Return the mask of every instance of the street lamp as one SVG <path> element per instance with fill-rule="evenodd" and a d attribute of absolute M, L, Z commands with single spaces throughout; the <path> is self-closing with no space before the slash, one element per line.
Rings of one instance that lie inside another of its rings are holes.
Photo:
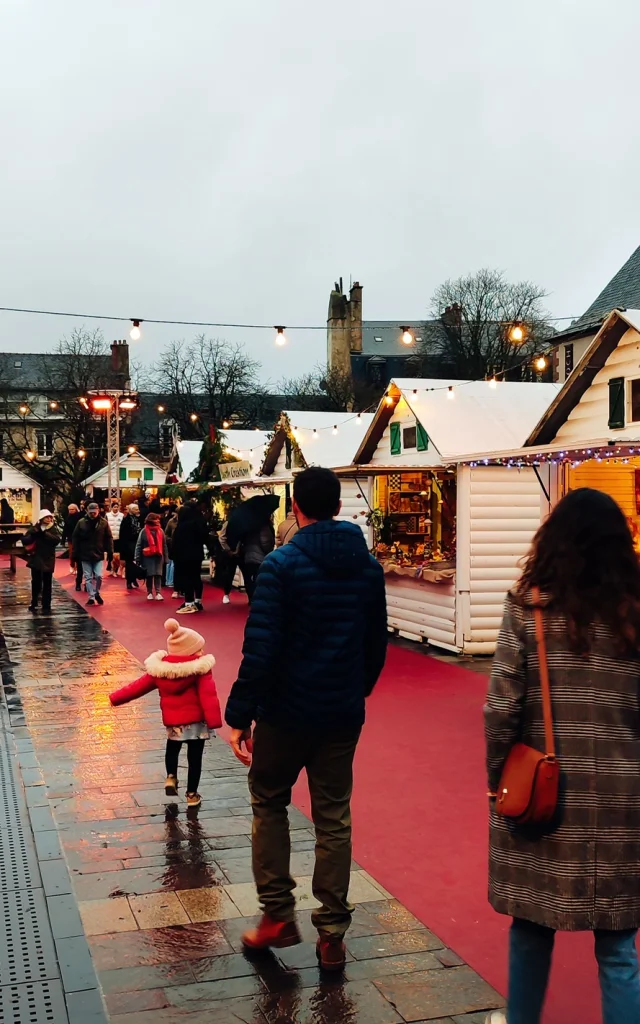
<path fill-rule="evenodd" d="M 82 396 L 79 400 L 84 407 L 98 413 L 105 413 L 107 432 L 107 469 L 109 498 L 120 499 L 119 465 L 120 461 L 120 411 L 129 412 L 135 410 L 140 404 L 138 394 L 125 390 L 109 390 L 89 392 L 87 397 Z M 115 470 L 115 483 L 112 477 Z"/>

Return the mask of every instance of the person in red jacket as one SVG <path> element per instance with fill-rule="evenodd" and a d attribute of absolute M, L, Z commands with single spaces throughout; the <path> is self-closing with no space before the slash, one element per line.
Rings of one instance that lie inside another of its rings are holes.
<path fill-rule="evenodd" d="M 178 789 L 178 761 L 182 743 L 186 741 L 188 766 L 186 801 L 189 807 L 198 807 L 202 799 L 197 791 L 200 779 L 204 744 L 213 729 L 220 728 L 222 724 L 221 712 L 212 672 L 215 658 L 202 652 L 206 641 L 196 630 L 181 627 L 177 620 L 170 618 L 163 624 L 168 633 L 167 649 L 154 652 L 144 662 L 146 673 L 130 684 L 110 694 L 111 705 L 119 706 L 158 689 L 163 722 L 167 731 L 165 762 L 167 776 L 165 786 L 165 795 L 176 796 Z"/>

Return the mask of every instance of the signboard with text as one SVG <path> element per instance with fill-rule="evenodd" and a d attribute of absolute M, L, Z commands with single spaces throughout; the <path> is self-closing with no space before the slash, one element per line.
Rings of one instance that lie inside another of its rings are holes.
<path fill-rule="evenodd" d="M 218 467 L 220 474 L 221 480 L 226 481 L 239 481 L 249 479 L 252 477 L 251 464 L 247 461 L 239 461 L 230 463 L 220 464 Z"/>

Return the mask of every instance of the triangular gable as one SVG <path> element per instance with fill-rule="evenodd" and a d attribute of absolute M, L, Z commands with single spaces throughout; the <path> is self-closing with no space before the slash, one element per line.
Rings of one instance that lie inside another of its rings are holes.
<path fill-rule="evenodd" d="M 165 475 L 165 470 L 161 467 L 154 463 L 146 456 L 136 450 L 135 452 L 126 452 L 120 456 L 118 466 L 123 466 L 130 458 L 137 458 L 146 463 L 154 469 Z M 100 470 L 95 472 L 81 482 L 82 487 L 92 483 L 108 471 L 108 464 L 105 464 Z"/>
<path fill-rule="evenodd" d="M 603 368 L 629 329 L 633 328 L 640 333 L 640 310 L 619 311 L 615 309 L 607 318 L 599 331 L 543 416 L 525 442 L 525 447 L 540 445 L 551 444 L 576 407 L 593 383 L 596 376 Z"/>

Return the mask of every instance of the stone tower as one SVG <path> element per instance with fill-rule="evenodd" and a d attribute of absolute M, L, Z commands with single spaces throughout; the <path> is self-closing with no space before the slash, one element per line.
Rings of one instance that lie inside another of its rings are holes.
<path fill-rule="evenodd" d="M 362 353 L 362 287 L 357 281 L 351 286 L 348 299 L 343 290 L 343 283 L 341 278 L 335 285 L 330 296 L 327 323 L 327 362 L 330 369 L 337 369 L 345 373 L 351 374 L 351 353 Z"/>

